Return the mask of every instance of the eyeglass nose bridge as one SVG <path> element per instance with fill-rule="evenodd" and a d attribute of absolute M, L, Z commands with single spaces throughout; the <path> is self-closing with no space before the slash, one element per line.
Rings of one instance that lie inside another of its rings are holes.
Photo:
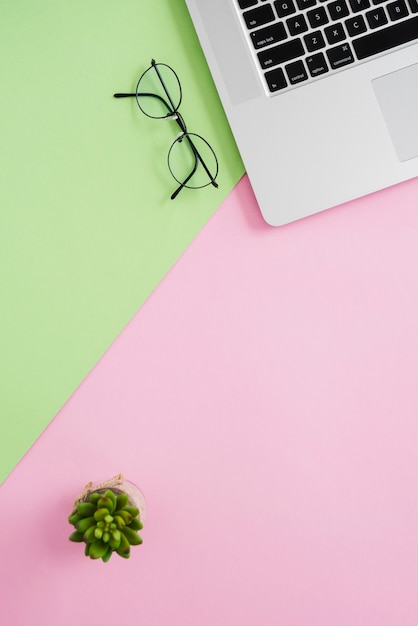
<path fill-rule="evenodd" d="M 182 134 L 186 134 L 188 132 L 187 129 L 186 125 L 183 118 L 179 112 L 180 111 L 176 111 L 173 115 L 173 117 L 178 125 L 182 133 Z"/>

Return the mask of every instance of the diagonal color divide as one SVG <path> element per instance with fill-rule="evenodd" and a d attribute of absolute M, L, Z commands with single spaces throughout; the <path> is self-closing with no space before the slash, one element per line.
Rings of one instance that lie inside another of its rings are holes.
<path fill-rule="evenodd" d="M 2 93 L 0 123 L 3 161 L 0 170 L 0 274 L 1 296 L 0 331 L 0 414 L 1 420 L 0 481 L 8 474 L 134 314 L 240 178 L 243 168 L 183 1 L 164 0 L 153 2 L 129 0 L 122 3 L 78 0 L 68 3 L 52 0 L 3 2 L 0 24 Z M 174 185 L 166 166 L 166 152 L 176 133 L 175 124 L 152 122 L 137 112 L 135 102 L 113 100 L 113 92 L 132 89 L 152 58 L 172 64 L 180 76 L 184 92 L 182 108 L 190 130 L 201 133 L 215 147 L 220 163 L 219 190 L 185 191 L 173 202 L 168 199 Z"/>

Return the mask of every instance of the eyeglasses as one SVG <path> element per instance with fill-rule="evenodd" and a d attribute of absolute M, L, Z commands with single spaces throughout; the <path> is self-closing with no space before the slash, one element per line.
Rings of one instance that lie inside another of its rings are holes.
<path fill-rule="evenodd" d="M 135 97 L 139 109 L 147 116 L 154 119 L 175 121 L 179 127 L 181 132 L 169 149 L 167 159 L 170 172 L 179 185 L 170 198 L 175 198 L 183 188 L 199 189 L 210 185 L 217 188 L 218 162 L 215 152 L 207 141 L 198 134 L 188 132 L 185 122 L 179 112 L 179 108 L 182 101 L 182 90 L 179 78 L 173 69 L 168 65 L 151 60 L 151 65 L 142 75 L 138 81 L 135 93 L 114 93 L 115 98 Z"/>

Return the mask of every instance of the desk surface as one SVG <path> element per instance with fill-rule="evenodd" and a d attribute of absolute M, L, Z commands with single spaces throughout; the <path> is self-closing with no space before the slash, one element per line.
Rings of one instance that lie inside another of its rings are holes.
<path fill-rule="evenodd" d="M 8 626 L 116 623 L 152 626 L 278 626 L 395 626 L 416 626 L 418 619 L 418 547 L 417 448 L 418 440 L 416 367 L 418 353 L 416 271 L 418 256 L 417 180 L 275 231 L 263 224 L 247 181 L 244 177 L 2 486 L 1 508 L 3 551 L 0 568 L 3 594 L 2 612 Z M 121 471 L 141 486 L 149 502 L 143 545 L 133 551 L 130 561 L 114 558 L 106 565 L 83 558 L 80 546 L 66 541 L 70 529 L 65 520 L 74 495 L 87 481 L 105 478 Z"/>

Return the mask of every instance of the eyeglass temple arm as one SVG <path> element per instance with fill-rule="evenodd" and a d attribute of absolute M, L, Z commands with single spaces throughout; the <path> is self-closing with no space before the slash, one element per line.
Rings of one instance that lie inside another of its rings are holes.
<path fill-rule="evenodd" d="M 190 136 L 186 135 L 186 138 L 195 156 L 196 161 L 196 165 L 194 169 L 194 172 L 197 167 L 197 161 L 201 161 L 200 162 L 208 176 L 213 186 L 218 187 L 218 185 L 215 180 L 212 176 L 206 164 L 190 137 Z M 215 158 L 216 160 L 216 155 Z"/>
<path fill-rule="evenodd" d="M 157 99 L 164 104 L 168 112 L 167 116 L 176 114 L 166 100 L 157 94 L 148 93 L 142 92 L 137 93 L 117 93 L 113 94 L 115 98 L 138 97 L 138 96 L 143 97 L 152 97 Z"/>
<path fill-rule="evenodd" d="M 168 89 L 158 68 L 158 64 L 156 63 L 154 59 L 152 59 L 151 62 L 152 67 L 154 68 L 168 99 L 173 110 L 176 110 L 176 108 L 170 94 Z M 180 95 L 181 93 L 181 87 L 179 82 L 180 91 Z M 181 95 L 180 96 L 180 101 L 181 99 Z M 174 74 L 177 76 L 175 73 Z"/>

